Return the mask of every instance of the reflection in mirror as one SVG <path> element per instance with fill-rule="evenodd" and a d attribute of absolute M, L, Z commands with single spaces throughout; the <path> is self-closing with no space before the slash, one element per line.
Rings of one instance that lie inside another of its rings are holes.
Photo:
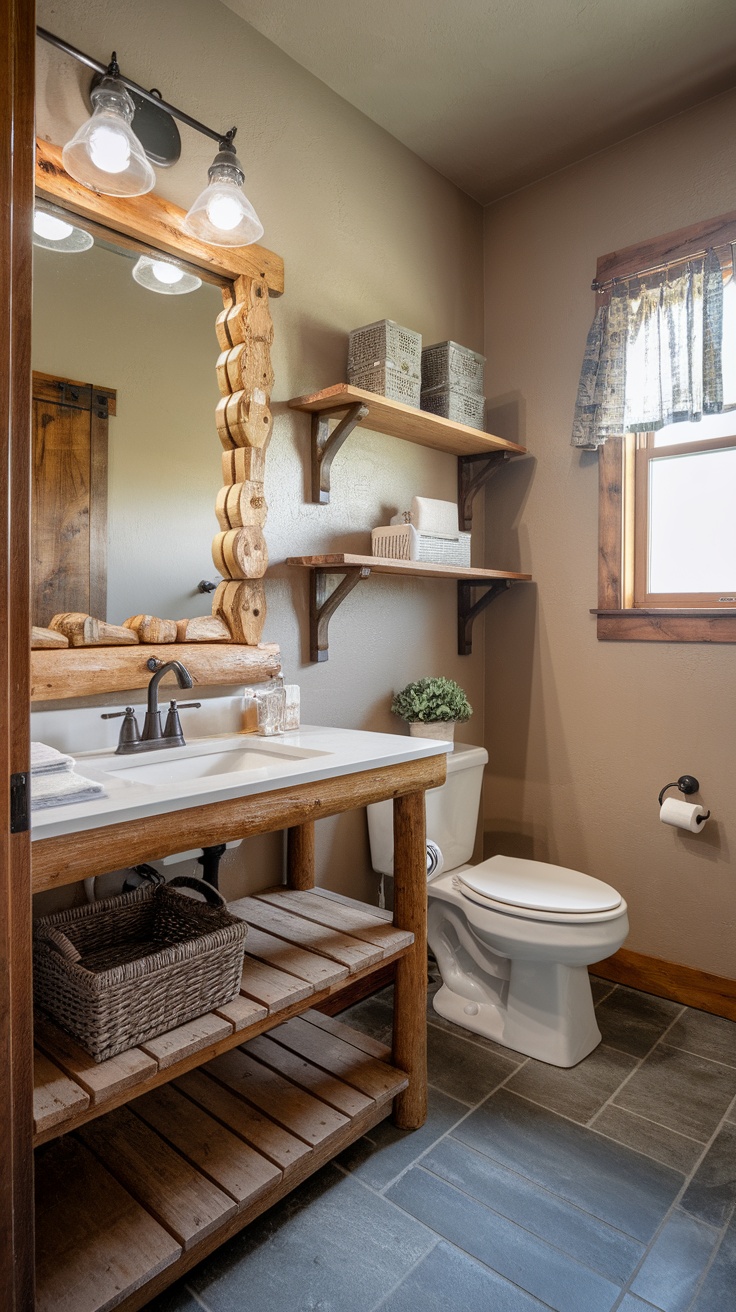
<path fill-rule="evenodd" d="M 145 613 L 176 619 L 209 613 L 209 599 L 196 591 L 200 578 L 212 578 L 211 542 L 216 526 L 212 509 L 221 481 L 219 447 L 212 417 L 217 400 L 215 318 L 222 308 L 221 289 L 163 255 L 111 245 L 96 236 L 89 249 L 54 249 L 52 241 L 34 247 L 33 361 L 34 377 L 34 460 L 32 537 L 34 625 L 46 626 L 57 611 L 83 611 L 119 625 L 129 616 Z"/>

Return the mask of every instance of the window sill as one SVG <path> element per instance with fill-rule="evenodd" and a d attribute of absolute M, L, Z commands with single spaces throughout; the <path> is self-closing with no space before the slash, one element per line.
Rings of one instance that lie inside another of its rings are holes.
<path fill-rule="evenodd" d="M 730 609 L 682 608 L 678 609 L 658 608 L 656 609 L 590 610 L 597 618 L 597 639 L 603 641 L 647 641 L 670 642 L 736 643 L 736 608 Z"/>

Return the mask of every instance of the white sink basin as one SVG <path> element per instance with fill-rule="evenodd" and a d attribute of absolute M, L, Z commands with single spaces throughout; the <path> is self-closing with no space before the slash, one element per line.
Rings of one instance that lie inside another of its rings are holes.
<path fill-rule="evenodd" d="M 327 753 L 291 747 L 286 749 L 265 742 L 244 744 L 241 739 L 224 747 L 222 743 L 212 743 L 205 746 L 195 743 L 186 748 L 164 749 L 123 757 L 114 757 L 112 764 L 96 762 L 99 773 L 133 783 L 165 787 L 178 783 L 244 772 L 261 777 L 280 775 L 291 766 L 316 756 L 326 755 Z"/>

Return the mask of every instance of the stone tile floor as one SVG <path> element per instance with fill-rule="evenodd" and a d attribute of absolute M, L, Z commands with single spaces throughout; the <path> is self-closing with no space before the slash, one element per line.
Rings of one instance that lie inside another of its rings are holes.
<path fill-rule="evenodd" d="M 602 980 L 592 981 L 603 1043 L 573 1070 L 558 1070 L 457 1028 L 428 1009 L 430 1111 L 426 1126 L 411 1135 L 385 1121 L 189 1274 L 185 1281 L 148 1306 L 156 1312 L 433 1312 L 736 1312 L 736 1024 Z M 391 1035 L 391 997 L 388 989 L 344 1013 L 342 1019 L 384 1041 Z"/>

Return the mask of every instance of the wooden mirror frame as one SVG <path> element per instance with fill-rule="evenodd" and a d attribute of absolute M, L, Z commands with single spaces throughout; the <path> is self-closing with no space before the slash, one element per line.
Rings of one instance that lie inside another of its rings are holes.
<path fill-rule="evenodd" d="M 109 625 L 91 615 L 56 616 L 50 630 L 35 630 L 31 663 L 31 695 L 33 702 L 137 690 L 146 686 L 152 673 L 148 661 L 183 655 L 195 684 L 234 685 L 262 681 L 280 672 L 279 646 L 260 642 L 267 613 L 263 580 L 268 561 L 263 529 L 267 509 L 263 494 L 266 452 L 272 429 L 270 395 L 274 380 L 269 351 L 274 337 L 268 299 L 284 292 L 284 266 L 281 257 L 258 245 L 222 249 L 194 239 L 183 230 L 184 211 L 154 193 L 132 198 L 117 198 L 96 193 L 78 183 L 63 170 L 60 147 L 36 139 L 35 196 L 81 219 L 86 229 L 117 244 L 151 254 L 163 252 L 223 287 L 224 308 L 215 325 L 220 351 L 216 369 L 221 396 L 215 416 L 222 449 L 223 484 L 215 507 L 220 529 L 213 542 L 213 561 L 223 580 L 213 595 L 212 616 L 178 621 L 143 615 L 130 617 L 123 626 Z"/>

